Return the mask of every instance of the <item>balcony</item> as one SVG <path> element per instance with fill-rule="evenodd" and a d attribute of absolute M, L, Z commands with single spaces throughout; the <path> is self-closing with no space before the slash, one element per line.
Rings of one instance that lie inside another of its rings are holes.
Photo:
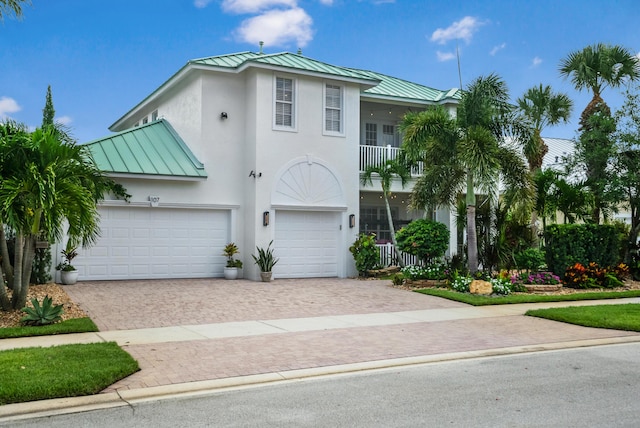
<path fill-rule="evenodd" d="M 397 158 L 401 150 L 401 149 L 390 145 L 384 146 L 380 146 L 360 145 L 360 154 L 359 171 L 364 172 L 367 167 L 371 166 L 378 167 L 384 165 L 387 160 L 392 160 Z M 420 176 L 423 172 L 423 165 L 420 161 L 416 166 L 412 167 L 410 172 L 412 177 Z"/>

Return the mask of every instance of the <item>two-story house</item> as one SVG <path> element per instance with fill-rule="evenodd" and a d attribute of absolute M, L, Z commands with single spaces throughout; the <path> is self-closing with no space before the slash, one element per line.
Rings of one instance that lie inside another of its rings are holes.
<path fill-rule="evenodd" d="M 286 53 L 270 54 L 246 52 L 192 60 L 109 127 L 116 133 L 87 144 L 100 168 L 124 186 L 132 196 L 131 201 L 105 200 L 100 206 L 102 236 L 94 247 L 82 251 L 76 262 L 83 280 L 221 277 L 225 261 L 221 250 L 228 241 L 239 245 L 245 278 L 258 279 L 260 275 L 250 255 L 272 242 L 279 261 L 274 268 L 274 278 L 344 277 L 357 275 L 349 249 L 359 232 L 375 232 L 381 241 L 389 238 L 380 185 L 362 186 L 359 173 L 368 165 L 397 155 L 401 140 L 397 127 L 405 112 L 439 104 L 453 111 L 460 97 L 457 89 L 442 91 L 374 72 L 331 65 L 298 54 Z M 392 213 L 399 225 L 423 214 L 407 211 L 409 185 L 392 196 Z M 436 214 L 439 220 L 451 225 L 450 214 L 445 210 Z"/>

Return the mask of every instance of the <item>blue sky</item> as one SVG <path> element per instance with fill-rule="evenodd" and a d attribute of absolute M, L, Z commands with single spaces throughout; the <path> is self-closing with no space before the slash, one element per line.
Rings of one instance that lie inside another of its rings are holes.
<path fill-rule="evenodd" d="M 304 55 L 336 65 L 372 70 L 440 89 L 459 87 L 456 44 L 459 49 L 463 86 L 479 76 L 495 72 L 505 79 L 514 100 L 530 87 L 543 83 L 568 94 L 576 103 L 571 124 L 547 129 L 544 135 L 569 139 L 575 136 L 579 114 L 591 98 L 588 93 L 579 93 L 558 74 L 559 61 L 571 52 L 598 42 L 623 45 L 635 54 L 640 53 L 640 8 L 635 0 L 442 1 L 431 0 L 32 0 L 32 6 L 25 6 L 23 20 L 8 18 L 0 25 L 0 119 L 12 118 L 33 127 L 40 125 L 47 85 L 51 84 L 57 120 L 69 125 L 78 141 L 84 142 L 109 135 L 108 127 L 166 80 L 190 59 L 244 51 L 258 51 L 258 42 L 263 39 L 266 53 L 302 50 Z M 620 89 L 607 89 L 602 96 L 614 110 L 621 104 Z"/>

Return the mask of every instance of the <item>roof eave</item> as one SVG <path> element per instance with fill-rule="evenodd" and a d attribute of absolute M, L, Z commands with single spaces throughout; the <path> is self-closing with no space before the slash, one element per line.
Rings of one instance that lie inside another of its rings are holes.
<path fill-rule="evenodd" d="M 110 172 L 105 174 L 110 178 L 139 179 L 155 180 L 172 181 L 187 181 L 194 182 L 201 181 L 205 181 L 209 178 L 206 175 L 202 176 L 181 176 L 171 175 L 134 173 L 126 173 Z"/>

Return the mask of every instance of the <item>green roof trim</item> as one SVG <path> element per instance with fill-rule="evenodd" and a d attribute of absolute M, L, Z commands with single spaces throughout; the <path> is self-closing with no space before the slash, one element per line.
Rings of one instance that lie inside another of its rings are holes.
<path fill-rule="evenodd" d="M 169 123 L 163 118 L 148 124 L 126 130 L 104 138 L 85 143 L 99 168 L 106 173 L 112 173 L 157 176 L 191 178 L 206 178 L 207 174 L 202 163 L 195 156 Z"/>
<path fill-rule="evenodd" d="M 297 54 L 287 52 L 271 54 L 264 54 L 248 52 L 210 57 L 189 61 L 189 64 L 196 64 L 209 66 L 237 68 L 254 64 L 261 64 L 271 66 L 286 68 L 299 71 L 324 74 L 337 77 L 344 78 L 368 81 L 369 84 L 374 85 L 379 82 L 377 78 L 362 74 L 355 70 L 343 67 L 333 65 Z"/>
<path fill-rule="evenodd" d="M 364 90 L 362 94 L 400 99 L 411 101 L 418 101 L 439 102 L 445 100 L 459 100 L 461 95 L 460 91 L 456 88 L 446 91 L 436 89 L 401 79 L 371 71 L 352 69 L 360 74 L 367 76 L 380 82 L 377 86 Z"/>
<path fill-rule="evenodd" d="M 435 103 L 447 100 L 459 100 L 461 94 L 457 88 L 444 91 L 372 71 L 336 66 L 296 54 L 286 52 L 273 54 L 264 54 L 248 52 L 209 57 L 193 60 L 188 63 L 197 65 L 236 69 L 253 64 L 260 64 L 286 68 L 298 71 L 317 73 L 343 78 L 354 79 L 370 83 L 371 87 L 362 90 L 362 94 L 367 95 L 398 99 L 413 102 L 422 102 Z"/>

